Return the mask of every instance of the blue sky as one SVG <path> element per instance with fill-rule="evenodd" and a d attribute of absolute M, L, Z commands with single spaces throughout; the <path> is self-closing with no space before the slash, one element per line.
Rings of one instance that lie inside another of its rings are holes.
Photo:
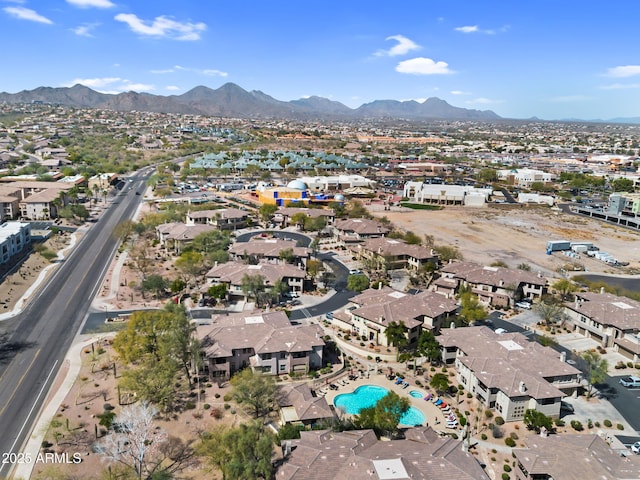
<path fill-rule="evenodd" d="M 3 63 L 0 90 L 12 93 L 41 86 L 70 86 L 79 82 L 101 92 L 115 93 L 131 90 L 163 95 L 181 94 L 198 85 L 216 88 L 230 81 L 247 90 L 259 90 L 281 101 L 316 95 L 339 101 L 353 108 L 376 99 L 417 100 L 439 97 L 458 107 L 493 110 L 502 117 L 556 119 L 572 118 L 591 119 L 640 116 L 640 29 L 638 19 L 640 7 L 634 0 L 593 1 L 555 0 L 362 1 L 246 0 L 229 1 L 209 0 L 127 0 L 0 0 L 0 38 Z"/>

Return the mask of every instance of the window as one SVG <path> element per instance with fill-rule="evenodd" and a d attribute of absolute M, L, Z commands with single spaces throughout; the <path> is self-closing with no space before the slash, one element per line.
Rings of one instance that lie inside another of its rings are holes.
<path fill-rule="evenodd" d="M 285 364 L 281 364 L 280 367 L 280 371 L 286 371 L 287 367 L 287 365 Z"/>
<path fill-rule="evenodd" d="M 272 358 L 272 354 L 270 353 L 266 353 L 261 356 L 263 360 L 270 360 Z"/>

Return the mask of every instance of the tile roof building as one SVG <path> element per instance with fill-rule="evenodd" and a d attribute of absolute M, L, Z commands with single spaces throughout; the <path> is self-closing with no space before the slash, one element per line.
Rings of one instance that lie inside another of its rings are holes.
<path fill-rule="evenodd" d="M 530 342 L 523 334 L 515 333 L 497 334 L 485 326 L 444 329 L 437 338 L 442 348 L 443 362 L 456 366 L 458 382 L 469 392 L 475 395 L 485 406 L 494 410 L 507 421 L 522 420 L 527 409 L 534 409 L 552 417 L 558 417 L 560 413 L 561 399 L 574 393 L 580 388 L 582 379 L 580 370 L 567 363 L 563 355 L 548 347 L 544 347 L 536 342 Z"/>
<path fill-rule="evenodd" d="M 410 345 L 417 340 L 423 328 L 436 332 L 454 320 L 458 306 L 455 300 L 446 298 L 432 292 L 422 292 L 414 295 L 394 290 L 388 286 L 381 289 L 369 289 L 351 299 L 351 304 L 344 310 L 333 314 L 333 324 L 378 345 L 389 346 L 385 333 L 389 325 L 393 322 L 398 323 L 402 322 L 407 328 L 407 339 Z"/>
<path fill-rule="evenodd" d="M 214 266 L 206 275 L 208 283 L 202 289 L 206 291 L 210 285 L 227 284 L 227 292 L 229 297 L 244 297 L 247 301 L 247 294 L 243 291 L 242 286 L 243 279 L 245 275 L 253 276 L 260 275 L 263 279 L 264 285 L 267 289 L 273 287 L 279 281 L 284 281 L 292 292 L 303 293 L 304 289 L 304 281 L 306 274 L 304 270 L 296 266 L 288 264 L 281 264 L 261 263 L 257 265 L 249 265 L 245 263 L 234 261 Z"/>
<path fill-rule="evenodd" d="M 517 480 L 541 480 L 545 479 L 578 480 L 596 479 L 607 480 L 623 480 L 640 478 L 640 457 L 632 455 L 626 457 L 615 451 L 600 436 L 591 434 L 571 434 L 567 435 L 551 435 L 546 437 L 530 435 L 523 439 L 528 448 L 519 448 L 513 449 L 513 454 L 516 459 L 516 466 L 513 470 Z"/>
<path fill-rule="evenodd" d="M 393 239 L 385 237 L 369 238 L 351 248 L 355 255 L 361 259 L 377 260 L 386 269 L 405 269 L 417 270 L 428 263 L 437 264 L 439 258 L 433 249 L 427 248 L 419 245 L 409 244 L 405 241 L 401 239 Z"/>
<path fill-rule="evenodd" d="M 216 230 L 216 226 L 205 224 L 192 224 L 188 225 L 184 223 L 175 222 L 158 225 L 156 228 L 156 235 L 161 246 L 165 248 L 169 251 L 172 251 L 176 254 L 180 254 L 186 245 L 193 241 L 198 235 Z"/>
<path fill-rule="evenodd" d="M 429 427 L 408 428 L 404 440 L 379 441 L 372 430 L 360 430 L 339 432 L 325 431 L 301 431 L 301 439 L 284 442 L 285 457 L 282 465 L 278 468 L 275 476 L 276 480 L 334 480 L 338 479 L 361 480 L 403 480 L 408 479 L 441 480 L 488 480 L 489 478 L 475 458 L 470 453 L 463 451 L 461 441 L 439 435 Z"/>
<path fill-rule="evenodd" d="M 245 260 L 252 257 L 258 260 L 265 260 L 271 263 L 277 263 L 281 262 L 280 257 L 281 252 L 286 251 L 290 249 L 292 253 L 292 263 L 296 265 L 303 264 L 305 267 L 312 251 L 309 247 L 298 247 L 296 241 L 272 237 L 263 238 L 256 235 L 246 242 L 235 242 L 228 250 L 234 259 Z"/>
<path fill-rule="evenodd" d="M 249 366 L 255 371 L 273 375 L 310 372 L 323 366 L 324 343 L 320 327 L 316 325 L 291 325 L 285 313 L 281 311 L 274 312 L 255 312 L 250 314 L 212 315 L 211 325 L 198 325 L 197 336 L 200 340 L 203 354 L 210 378 L 217 381 L 227 380 L 236 372 Z"/>
<path fill-rule="evenodd" d="M 470 262 L 452 262 L 441 269 L 441 278 L 434 283 L 434 291 L 447 295 L 455 294 L 462 285 L 467 285 L 471 287 L 473 293 L 478 295 L 480 301 L 489 305 L 509 308 L 517 301 L 524 298 L 533 300 L 542 296 L 546 291 L 547 282 L 545 278 L 537 274 L 525 270 L 486 266 Z"/>
<path fill-rule="evenodd" d="M 307 383 L 299 383 L 295 384 L 280 385 L 276 401 L 280 409 L 280 416 L 282 424 L 291 423 L 295 423 L 312 426 L 318 422 L 323 421 L 331 421 L 337 418 L 332 406 L 329 405 L 324 397 L 315 397 Z"/>
<path fill-rule="evenodd" d="M 579 292 L 575 294 L 575 302 L 565 303 L 565 314 L 574 327 L 574 331 L 597 341 L 604 347 L 612 347 L 621 354 L 633 361 L 640 361 L 640 302 L 626 297 L 621 297 L 607 293 Z"/>

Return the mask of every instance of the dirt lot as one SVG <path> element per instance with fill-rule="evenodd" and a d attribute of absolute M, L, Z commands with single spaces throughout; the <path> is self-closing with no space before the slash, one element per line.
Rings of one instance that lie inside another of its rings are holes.
<path fill-rule="evenodd" d="M 383 205 L 367 205 L 373 215 L 380 217 L 386 216 L 396 226 L 419 235 L 432 235 L 436 245 L 453 245 L 459 248 L 465 259 L 487 265 L 500 261 L 514 268 L 523 263 L 529 264 L 532 271 L 540 271 L 547 277 L 558 276 L 559 269 L 570 264 L 575 264 L 591 272 L 615 274 L 634 273 L 640 271 L 640 234 L 630 230 L 580 216 L 566 214 L 543 207 L 502 208 L 484 207 L 477 208 L 447 207 L 442 210 L 414 210 L 395 206 L 391 211 L 385 211 Z M 550 240 L 588 241 L 622 261 L 629 262 L 629 266 L 624 268 L 613 267 L 583 254 L 575 260 L 560 253 L 546 255 L 546 242 Z"/>

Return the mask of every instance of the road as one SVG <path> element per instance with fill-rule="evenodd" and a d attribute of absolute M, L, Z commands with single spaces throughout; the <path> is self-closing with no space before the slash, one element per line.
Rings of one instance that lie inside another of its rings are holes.
<path fill-rule="evenodd" d="M 62 261 L 45 285 L 30 300 L 24 312 L 3 326 L 10 329 L 10 337 L 3 347 L 0 368 L 0 454 L 19 453 L 28 437 L 65 355 L 82 324 L 118 245 L 118 241 L 112 233 L 116 225 L 126 219 L 132 218 L 143 196 L 135 195 L 136 189 L 142 189 L 151 169 L 145 169 L 146 173 L 137 175 L 121 189 L 103 215 L 85 234 L 67 258 Z M 0 478 L 8 477 L 13 466 L 9 464 L 0 464 Z"/>
<path fill-rule="evenodd" d="M 327 313 L 335 311 L 348 304 L 351 298 L 358 293 L 346 289 L 347 279 L 350 270 L 336 258 L 335 253 L 317 253 L 316 258 L 323 261 L 333 271 L 335 278 L 333 287 L 336 293 L 324 301 L 313 306 L 297 309 L 291 311 L 290 320 L 297 322 L 310 318 L 323 315 Z M 239 242 L 246 242 L 252 237 L 266 232 L 278 238 L 292 239 L 297 241 L 302 246 L 310 246 L 312 239 L 306 235 L 297 232 L 283 231 L 262 230 L 240 234 L 235 238 Z"/>

